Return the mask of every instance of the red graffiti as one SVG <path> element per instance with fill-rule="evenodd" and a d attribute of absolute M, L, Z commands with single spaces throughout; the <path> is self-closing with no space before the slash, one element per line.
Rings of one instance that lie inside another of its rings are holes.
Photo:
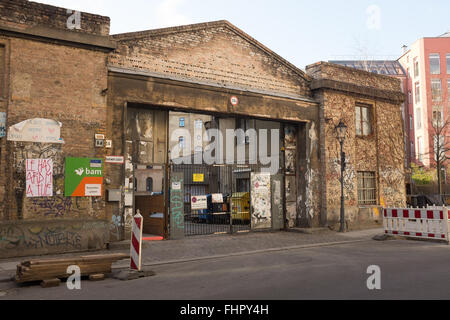
<path fill-rule="evenodd" d="M 53 196 L 53 161 L 50 159 L 32 159 L 26 161 L 26 193 L 27 197 L 49 197 Z"/>

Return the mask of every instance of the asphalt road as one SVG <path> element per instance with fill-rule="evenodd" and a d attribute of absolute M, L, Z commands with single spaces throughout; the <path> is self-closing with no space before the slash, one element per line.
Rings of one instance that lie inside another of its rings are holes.
<path fill-rule="evenodd" d="M 395 240 L 382 242 L 372 241 L 334 246 L 256 254 L 242 257 L 230 257 L 216 260 L 168 265 L 155 267 L 156 276 L 132 281 L 122 281 L 110 279 L 100 282 L 83 281 L 81 290 L 69 291 L 64 283 L 58 288 L 43 289 L 39 286 L 4 289 L 0 286 L 0 299 L 77 299 L 108 299 L 139 300 L 143 299 L 160 300 L 262 300 L 357 299 L 450 299 L 450 246 L 438 243 L 415 241 Z M 367 268 L 372 265 L 381 267 L 381 290 L 368 290 L 367 285 Z"/>

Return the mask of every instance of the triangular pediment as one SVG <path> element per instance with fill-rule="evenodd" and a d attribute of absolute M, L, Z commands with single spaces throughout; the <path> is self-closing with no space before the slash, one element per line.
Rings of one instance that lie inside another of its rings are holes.
<path fill-rule="evenodd" d="M 308 75 L 227 21 L 218 21 L 199 24 L 114 35 L 113 37 L 118 43 L 118 49 L 110 56 L 109 65 L 115 67 L 145 71 L 172 77 L 227 87 L 231 88 L 281 94 L 296 97 L 310 97 L 309 83 L 310 79 Z"/>

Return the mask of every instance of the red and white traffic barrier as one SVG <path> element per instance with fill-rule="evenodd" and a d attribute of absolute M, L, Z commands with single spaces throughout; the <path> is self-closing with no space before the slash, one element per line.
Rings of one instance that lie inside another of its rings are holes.
<path fill-rule="evenodd" d="M 385 233 L 389 235 L 396 235 L 415 238 L 443 240 L 450 242 L 449 232 L 450 228 L 450 213 L 448 209 L 444 207 L 439 208 L 417 209 L 384 209 L 384 218 L 383 220 Z"/>
<path fill-rule="evenodd" d="M 140 214 L 138 209 L 138 213 L 134 216 L 133 221 L 132 228 L 131 251 L 131 264 L 130 266 L 131 270 L 141 271 L 142 255 L 141 256 L 142 251 L 143 219 L 142 215 Z"/>

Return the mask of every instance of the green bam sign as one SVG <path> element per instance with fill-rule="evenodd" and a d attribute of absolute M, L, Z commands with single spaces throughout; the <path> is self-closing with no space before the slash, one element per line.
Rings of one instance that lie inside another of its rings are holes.
<path fill-rule="evenodd" d="M 66 158 L 65 173 L 65 197 L 101 197 L 103 194 L 103 159 L 85 158 Z"/>

